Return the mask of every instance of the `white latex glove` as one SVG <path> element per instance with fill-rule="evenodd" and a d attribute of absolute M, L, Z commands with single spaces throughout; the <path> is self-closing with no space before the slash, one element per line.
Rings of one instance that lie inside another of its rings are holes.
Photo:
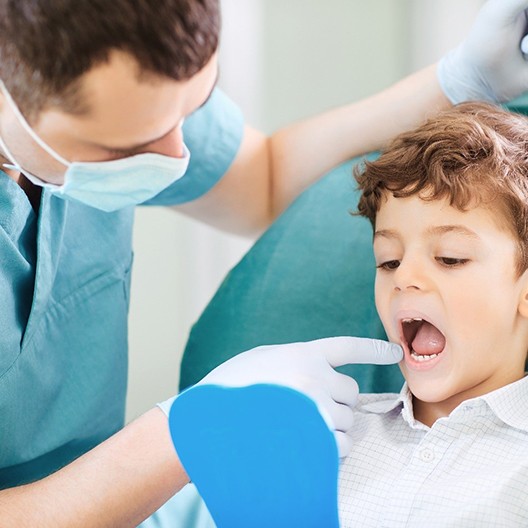
<path fill-rule="evenodd" d="M 270 346 L 262 346 L 240 354 L 220 365 L 203 378 L 197 385 L 209 384 L 236 387 L 265 383 L 287 386 L 303 393 L 314 400 L 329 427 L 334 430 L 340 456 L 346 456 L 351 449 L 351 440 L 347 433 L 353 425 L 353 409 L 357 403 L 358 385 L 351 377 L 337 372 L 333 368 L 351 363 L 364 364 L 392 364 L 401 361 L 403 355 L 401 346 L 379 340 L 349 337 L 334 337 L 307 342 Z M 158 405 L 167 415 L 174 398 Z"/>
<path fill-rule="evenodd" d="M 525 11 L 528 7 L 528 0 L 488 0 L 481 9 L 467 38 L 456 48 L 443 57 L 438 65 L 438 78 L 442 89 L 453 104 L 469 100 L 483 100 L 495 103 L 505 102 L 515 98 L 528 90 L 528 62 L 521 50 L 521 42 L 527 31 L 527 20 Z"/>

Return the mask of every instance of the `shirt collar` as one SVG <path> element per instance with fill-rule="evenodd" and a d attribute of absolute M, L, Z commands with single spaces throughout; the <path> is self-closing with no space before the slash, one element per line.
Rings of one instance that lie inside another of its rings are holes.
<path fill-rule="evenodd" d="M 517 381 L 484 395 L 480 398 L 486 402 L 491 410 L 498 418 L 511 427 L 528 432 L 528 374 L 525 377 Z"/>
<path fill-rule="evenodd" d="M 395 399 L 393 394 L 389 400 L 381 395 L 379 400 L 372 401 L 362 406 L 362 410 L 376 414 L 386 414 L 396 409 L 400 410 L 402 418 L 411 428 L 420 429 L 429 429 L 427 426 L 415 420 L 413 412 L 412 395 L 406 382 L 405 382 L 400 392 Z"/>
<path fill-rule="evenodd" d="M 528 432 L 528 373 L 524 378 L 486 394 L 463 402 L 454 410 L 452 414 L 463 407 L 472 405 L 476 402 L 484 401 L 492 412 L 502 421 L 511 427 Z M 407 384 L 405 382 L 397 398 L 384 398 L 364 405 L 363 410 L 377 414 L 385 414 L 397 409 L 401 409 L 401 415 L 405 422 L 412 428 L 429 429 L 428 427 L 415 420 L 413 411 L 412 396 Z"/>

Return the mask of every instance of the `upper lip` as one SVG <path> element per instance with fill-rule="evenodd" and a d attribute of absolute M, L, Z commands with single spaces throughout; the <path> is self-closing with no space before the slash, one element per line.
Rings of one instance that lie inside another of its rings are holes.
<path fill-rule="evenodd" d="M 443 328 L 437 324 L 434 318 L 424 312 L 418 310 L 412 309 L 404 309 L 398 311 L 395 315 L 395 319 L 399 334 L 400 342 L 405 352 L 410 354 L 411 350 L 409 344 L 406 339 L 404 334 L 403 327 L 403 321 L 409 319 L 421 319 L 433 325 L 445 336 L 445 332 L 441 329 Z"/>

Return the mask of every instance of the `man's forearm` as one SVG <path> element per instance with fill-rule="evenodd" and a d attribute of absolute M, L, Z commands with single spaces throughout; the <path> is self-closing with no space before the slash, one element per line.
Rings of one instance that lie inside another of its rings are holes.
<path fill-rule="evenodd" d="M 323 174 L 343 162 L 356 156 L 382 148 L 391 139 L 401 132 L 415 127 L 428 116 L 451 105 L 441 90 L 436 75 L 436 64 L 410 76 L 378 94 L 355 103 L 335 109 L 279 130 L 270 138 L 270 147 L 273 180 L 272 185 L 272 209 L 275 215 L 284 210 L 296 196 Z"/>
<path fill-rule="evenodd" d="M 179 462 L 171 442 L 166 416 L 156 407 L 103 443 L 56 473 L 38 482 L 0 492 L 0 523 L 3 528 L 30 526 L 34 528 L 91 527 L 134 527 L 156 510 L 188 482 L 188 477 Z"/>

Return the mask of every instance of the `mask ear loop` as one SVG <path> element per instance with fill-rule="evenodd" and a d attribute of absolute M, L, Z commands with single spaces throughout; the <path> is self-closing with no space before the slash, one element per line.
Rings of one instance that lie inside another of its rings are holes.
<path fill-rule="evenodd" d="M 7 100 L 22 126 L 35 142 L 52 157 L 57 161 L 67 167 L 71 166 L 71 162 L 62 157 L 38 136 L 28 123 L 10 94 L 2 80 L 0 80 L 0 90 Z M 5 147 L 5 143 L 3 143 L 2 147 Z"/>
<path fill-rule="evenodd" d="M 28 172 L 29 171 L 24 170 L 16 160 L 8 147 L 3 139 L 0 134 L 0 147 L 7 158 L 11 163 L 3 163 L 2 166 L 8 169 L 16 170 L 23 174 L 26 178 L 34 184 L 41 187 L 50 188 L 48 189 L 60 188 L 60 186 L 46 182 Z"/>
<path fill-rule="evenodd" d="M 19 170 L 19 166 L 8 148 L 0 134 L 0 147 L 5 155 L 6 157 L 11 163 L 3 163 L 2 166 L 11 169 Z"/>

